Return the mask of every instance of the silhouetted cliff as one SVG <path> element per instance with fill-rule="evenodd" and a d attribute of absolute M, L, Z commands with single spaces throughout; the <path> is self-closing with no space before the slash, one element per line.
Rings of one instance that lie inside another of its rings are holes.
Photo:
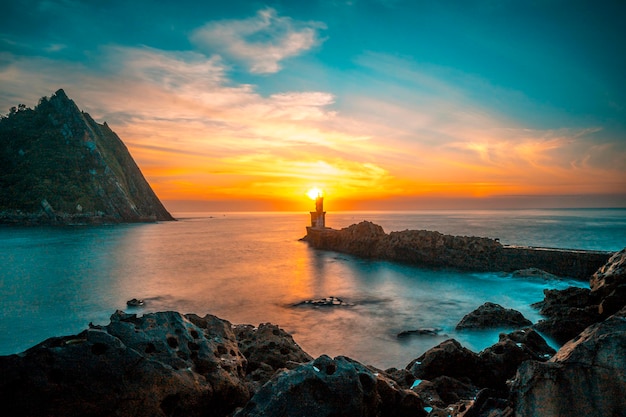
<path fill-rule="evenodd" d="M 134 222 L 174 220 L 150 187 L 122 141 L 106 124 L 98 124 L 87 113 L 81 112 L 73 101 L 69 99 L 63 90 L 58 90 L 51 98 L 44 97 L 33 110 L 22 105 L 12 109 L 7 117 L 0 119 L 0 223 L 26 223 L 31 224 L 66 223 Z"/>

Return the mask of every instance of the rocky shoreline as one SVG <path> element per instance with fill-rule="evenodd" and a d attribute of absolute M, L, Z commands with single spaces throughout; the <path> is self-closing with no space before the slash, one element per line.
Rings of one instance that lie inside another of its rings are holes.
<path fill-rule="evenodd" d="M 443 268 L 484 272 L 510 272 L 532 268 L 536 268 L 558 276 L 586 279 L 607 262 L 613 253 L 601 251 L 511 246 L 502 245 L 499 240 L 490 238 L 446 235 L 435 231 L 419 230 L 408 230 L 386 234 L 382 227 L 367 221 L 341 229 L 307 227 L 307 234 L 303 239 L 316 249 L 330 250 L 367 258 L 402 262 L 426 267 Z"/>
<path fill-rule="evenodd" d="M 328 416 L 579 416 L 622 416 L 626 407 L 626 249 L 617 253 L 591 277 L 589 289 L 548 290 L 544 301 L 537 306 L 546 319 L 532 326 L 516 312 L 488 302 L 461 320 L 460 329 L 507 325 L 518 330 L 501 334 L 498 342 L 478 353 L 466 349 L 453 339 L 448 339 L 409 362 L 405 368 L 381 370 L 342 356 L 313 358 L 301 349 L 291 336 L 274 324 L 236 325 L 214 316 L 163 312 L 138 315 L 116 311 L 107 326 L 93 326 L 77 335 L 51 338 L 19 354 L 0 356 L 0 402 L 4 414 L 14 416 Z M 566 342 L 556 354 L 537 330 Z M 341 305 L 337 298 L 319 300 L 328 308 Z M 417 338 L 430 333 L 416 331 Z"/>

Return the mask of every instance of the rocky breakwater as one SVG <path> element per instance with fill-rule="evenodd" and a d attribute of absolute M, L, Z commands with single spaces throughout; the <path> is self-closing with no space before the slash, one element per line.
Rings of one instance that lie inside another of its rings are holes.
<path fill-rule="evenodd" d="M 346 253 L 361 257 L 402 262 L 428 267 L 447 268 L 474 271 L 502 271 L 509 272 L 531 268 L 538 268 L 555 275 L 586 279 L 608 260 L 612 254 L 608 252 L 504 246 L 498 240 L 482 237 L 455 236 L 442 234 L 436 231 L 414 230 L 386 233 L 381 226 L 366 221 L 339 230 L 307 228 L 307 234 L 304 239 L 315 248 Z"/>
<path fill-rule="evenodd" d="M 63 90 L 59 90 L 49 98 L 44 97 L 33 110 L 21 104 L 18 109 L 13 108 L 7 116 L 0 118 L 0 223 L 37 225 L 42 224 L 79 224 L 160 221 L 173 220 L 146 180 L 121 139 L 107 125 L 95 122 L 88 113 L 82 112 Z"/>

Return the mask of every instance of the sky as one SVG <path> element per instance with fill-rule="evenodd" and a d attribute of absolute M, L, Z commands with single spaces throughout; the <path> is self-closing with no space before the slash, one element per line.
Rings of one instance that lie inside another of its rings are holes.
<path fill-rule="evenodd" d="M 391 210 L 560 207 L 626 207 L 626 2 L 561 0 L 417 0 L 149 1 L 3 0 L 0 18 L 0 112 L 21 103 L 31 107 L 60 88 L 99 123 L 106 122 L 121 137 L 158 196 L 172 211 L 309 210 L 314 208 L 305 193 L 315 186 L 323 190 L 327 210 Z"/>

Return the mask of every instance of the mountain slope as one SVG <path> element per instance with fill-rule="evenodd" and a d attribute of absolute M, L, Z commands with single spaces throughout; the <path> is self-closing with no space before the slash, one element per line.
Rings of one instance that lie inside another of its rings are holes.
<path fill-rule="evenodd" d="M 122 141 L 106 124 L 98 124 L 87 113 L 81 112 L 73 101 L 69 99 L 63 90 L 58 90 L 51 98 L 42 98 L 34 110 L 26 108 L 12 109 L 9 115 L 0 119 L 0 222 L 21 223 L 76 223 L 163 221 L 173 219 L 150 187 Z"/>

